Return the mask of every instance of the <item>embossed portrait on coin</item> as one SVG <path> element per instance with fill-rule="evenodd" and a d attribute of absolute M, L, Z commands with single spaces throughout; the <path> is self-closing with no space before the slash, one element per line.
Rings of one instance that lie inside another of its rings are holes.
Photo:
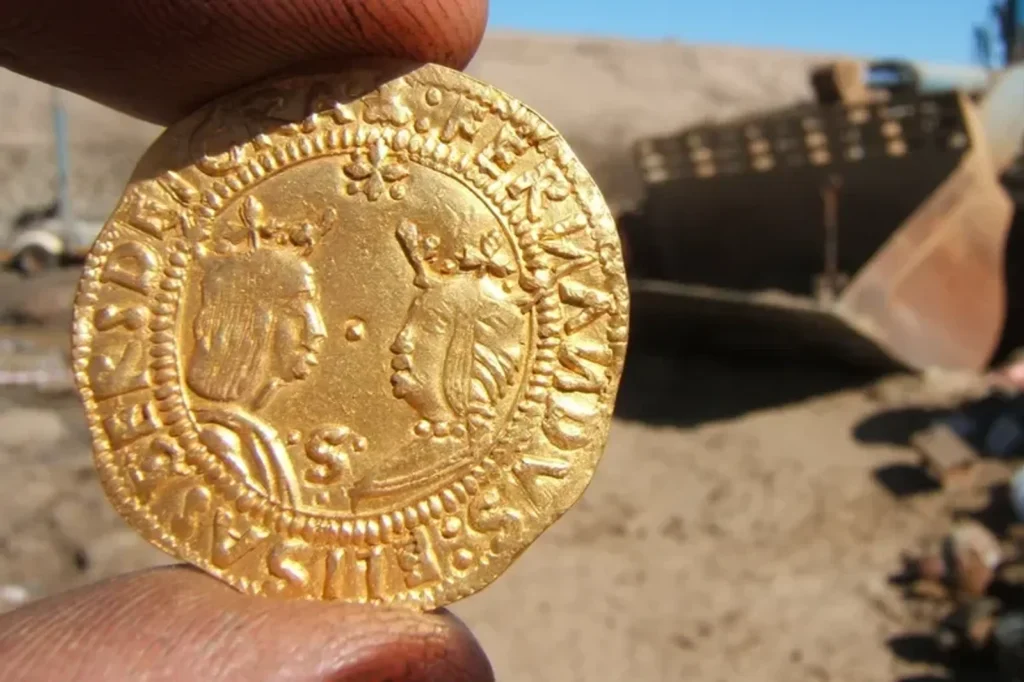
<path fill-rule="evenodd" d="M 359 498 L 394 493 L 444 477 L 468 463 L 492 438 L 499 416 L 501 402 L 516 385 L 522 366 L 525 311 L 531 301 L 524 296 L 515 294 L 505 280 L 516 271 L 501 250 L 501 238 L 496 231 L 482 237 L 479 248 L 466 246 L 455 259 L 438 259 L 439 240 L 433 236 L 422 237 L 414 224 L 405 221 L 396 234 L 414 272 L 414 282 L 419 290 L 390 348 L 393 355 L 391 382 L 393 395 L 410 405 L 420 418 L 414 429 L 413 455 L 379 468 L 354 491 Z"/>
<path fill-rule="evenodd" d="M 246 238 L 238 246 L 222 240 L 212 252 L 201 254 L 200 306 L 192 326 L 195 344 L 186 368 L 186 381 L 192 392 L 214 404 L 194 411 L 204 444 L 241 478 L 260 488 L 272 499 L 291 506 L 299 503 L 300 484 L 289 455 L 275 430 L 255 416 L 286 384 L 307 378 L 314 369 L 327 332 L 320 311 L 315 273 L 305 259 L 319 237 L 333 226 L 336 216 L 330 212 L 317 224 L 308 223 L 292 226 L 264 218 L 262 205 L 251 196 L 240 211 Z"/>

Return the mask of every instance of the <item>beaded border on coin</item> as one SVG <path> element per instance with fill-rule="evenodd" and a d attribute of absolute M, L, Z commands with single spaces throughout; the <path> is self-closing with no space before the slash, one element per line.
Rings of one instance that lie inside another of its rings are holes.
<path fill-rule="evenodd" d="M 538 293 L 531 323 L 532 353 L 515 409 L 491 451 L 466 475 L 404 509 L 341 520 L 294 510 L 284 510 L 230 475 L 224 466 L 200 444 L 180 380 L 174 328 L 191 249 L 185 239 L 175 239 L 151 307 L 149 364 L 160 422 L 183 449 L 187 465 L 215 489 L 220 499 L 256 524 L 264 524 L 283 536 L 300 538 L 317 545 L 378 545 L 420 525 L 437 523 L 451 530 L 450 516 L 477 498 L 488 508 L 495 506 L 493 480 L 527 454 L 549 406 L 549 393 L 555 383 L 565 324 L 558 285 L 547 286 L 546 251 L 529 216 L 529 205 L 481 169 L 476 152 L 464 153 L 441 140 L 424 117 L 399 126 L 390 121 L 340 123 L 324 113 L 313 113 L 313 124 L 276 138 L 273 146 L 213 182 L 201 192 L 170 171 L 155 181 L 181 197 L 197 217 L 213 218 L 236 196 L 295 163 L 315 158 L 364 152 L 381 141 L 391 153 L 457 180 L 493 211 L 516 247 L 519 266 L 530 272 Z M 606 283 L 596 314 L 607 318 L 607 343 L 611 354 L 589 429 L 598 452 L 590 457 L 595 466 L 606 437 L 628 338 L 629 296 L 619 242 L 613 219 L 597 187 L 567 145 L 544 119 L 517 101 L 469 77 L 437 66 L 426 66 L 393 80 L 391 87 L 400 94 L 419 86 L 426 106 L 436 106 L 448 93 L 457 95 L 508 125 L 543 159 L 537 168 L 563 176 L 581 212 L 575 223 L 552 226 L 552 236 L 587 229 L 594 242 L 594 255 Z M 108 256 L 124 230 L 111 221 L 101 234 L 86 261 L 76 301 L 73 341 L 74 375 L 87 410 L 99 475 L 111 501 L 151 543 L 220 577 L 245 592 L 261 594 L 261 585 L 212 566 L 210 557 L 186 550 L 135 495 L 124 467 L 117 462 L 95 400 L 88 369 L 94 339 L 93 308 L 100 300 L 100 277 Z M 578 499 L 577 494 L 566 506 L 537 514 L 543 519 L 533 537 L 513 540 L 510 547 L 491 542 L 482 556 L 474 557 L 482 570 L 499 560 L 482 580 L 449 574 L 434 584 L 365 601 L 404 603 L 428 609 L 448 604 L 489 584 L 542 532 Z M 300 77 L 279 83 L 307 83 L 317 77 Z M 581 495 L 592 474 L 591 470 L 579 490 Z"/>

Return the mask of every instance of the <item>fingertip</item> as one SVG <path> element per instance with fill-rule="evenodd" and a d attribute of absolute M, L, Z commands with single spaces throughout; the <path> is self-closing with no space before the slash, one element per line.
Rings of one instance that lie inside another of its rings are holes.
<path fill-rule="evenodd" d="M 490 661 L 481 645 L 466 623 L 447 609 L 440 609 L 428 614 L 432 617 L 441 620 L 445 629 L 445 636 L 448 643 L 448 648 L 451 653 L 449 659 L 453 661 L 459 661 L 461 665 L 466 667 L 465 680 L 493 682 L 494 678 L 494 672 Z M 435 679 L 441 680 L 446 678 L 439 677 Z"/>
<path fill-rule="evenodd" d="M 450 612 L 421 613 L 409 609 L 366 605 L 277 600 L 244 595 L 204 573 L 187 566 L 173 566 L 134 573 L 48 599 L 0 617 L 0 671 L 0 680 L 32 679 L 33 671 L 47 670 L 54 680 L 148 679 L 153 682 L 197 678 L 208 682 L 247 679 L 347 682 L 384 679 L 393 682 L 493 682 L 494 674 L 486 655 L 468 628 Z M 52 642 L 60 640 L 71 654 L 53 660 Z"/>
<path fill-rule="evenodd" d="M 324 682 L 351 682 L 366 680 L 386 680 L 390 682 L 494 682 L 494 673 L 489 660 L 476 639 L 462 622 L 450 614 L 423 614 L 401 609 L 389 612 L 364 606 L 373 616 L 376 624 L 363 630 L 363 637 L 371 644 L 352 647 L 351 640 L 339 650 L 340 655 L 334 657 L 334 667 L 321 678 Z M 379 628 L 373 635 L 369 634 L 372 628 Z M 352 656 L 351 651 L 358 651 L 358 655 Z"/>
<path fill-rule="evenodd" d="M 118 0 L 24 0 L 10 3 L 0 30 L 0 66 L 61 87 L 151 122 L 169 124 L 212 99 L 237 88 L 312 63 L 326 63 L 342 70 L 351 60 L 368 57 L 388 57 L 405 61 L 432 62 L 455 68 L 465 68 L 483 39 L 489 9 L 488 0 L 199 0 L 163 0 L 159 3 Z"/>
<path fill-rule="evenodd" d="M 366 53 L 415 61 L 436 63 L 458 69 L 466 68 L 483 40 L 489 9 L 488 0 L 420 0 L 413 12 L 408 2 L 368 3 L 349 3 L 353 17 L 363 27 Z M 388 45 L 382 52 L 378 46 Z"/>

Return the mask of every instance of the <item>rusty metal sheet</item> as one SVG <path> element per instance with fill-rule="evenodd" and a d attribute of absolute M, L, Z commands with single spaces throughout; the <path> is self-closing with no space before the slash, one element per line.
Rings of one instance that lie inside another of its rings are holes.
<path fill-rule="evenodd" d="M 890 365 L 916 370 L 935 368 L 983 370 L 993 355 L 1006 318 L 1005 248 L 1012 215 L 1012 202 L 993 171 L 994 155 L 972 98 L 961 91 L 925 95 L 902 93 L 884 102 L 795 107 L 718 125 L 700 126 L 639 143 L 635 152 L 648 190 L 638 216 L 626 221 L 624 240 L 629 246 L 632 289 L 675 314 L 699 321 L 700 330 L 738 342 L 757 333 L 759 346 L 767 338 L 783 337 L 793 346 L 833 347 L 841 354 L 887 358 Z M 989 112 L 1003 111 L 1002 99 L 993 99 Z M 783 298 L 762 296 L 765 291 L 782 291 Z"/>
<path fill-rule="evenodd" d="M 940 368 L 979 370 L 985 367 L 996 349 L 1007 314 L 1003 256 L 1014 207 L 992 172 L 986 154 L 972 150 L 953 174 L 910 217 L 851 282 L 836 305 L 839 312 L 864 332 L 882 344 L 893 357 L 914 369 Z"/>

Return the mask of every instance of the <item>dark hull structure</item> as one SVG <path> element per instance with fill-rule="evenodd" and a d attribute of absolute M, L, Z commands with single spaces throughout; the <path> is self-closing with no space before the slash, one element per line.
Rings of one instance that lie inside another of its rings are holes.
<path fill-rule="evenodd" d="M 842 63 L 812 77 L 823 101 L 722 124 L 687 129 L 671 136 L 639 142 L 635 158 L 645 177 L 647 194 L 638 211 L 619 219 L 627 254 L 635 310 L 649 320 L 674 320 L 684 333 L 747 349 L 821 350 L 872 366 L 979 370 L 987 365 L 996 349 L 1006 317 L 1005 248 L 1014 210 L 1008 179 L 1014 177 L 1012 167 L 997 170 L 977 95 L 955 90 L 926 93 L 896 89 L 876 98 L 855 78 L 853 65 Z"/>

